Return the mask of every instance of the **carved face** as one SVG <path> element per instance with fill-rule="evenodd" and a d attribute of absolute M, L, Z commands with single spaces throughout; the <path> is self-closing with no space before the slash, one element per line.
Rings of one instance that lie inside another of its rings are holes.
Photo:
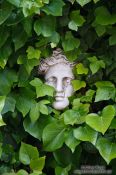
<path fill-rule="evenodd" d="M 73 88 L 71 82 L 72 78 L 73 80 L 74 78 L 72 71 L 72 68 L 68 65 L 63 63 L 59 63 L 54 65 L 49 68 L 45 75 L 45 79 L 46 83 L 47 84 L 54 87 L 56 91 L 55 96 L 55 100 L 53 104 L 53 107 L 58 110 L 62 110 L 63 109 L 69 105 L 69 102 L 68 97 L 70 97 L 73 93 Z"/>

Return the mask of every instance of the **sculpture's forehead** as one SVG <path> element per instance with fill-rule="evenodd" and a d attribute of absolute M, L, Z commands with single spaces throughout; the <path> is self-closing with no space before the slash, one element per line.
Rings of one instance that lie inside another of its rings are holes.
<path fill-rule="evenodd" d="M 45 75 L 45 79 L 46 79 L 53 76 L 56 77 L 62 77 L 60 78 L 67 77 L 74 78 L 71 67 L 69 65 L 62 63 L 58 63 L 60 64 L 56 64 L 50 67 L 46 73 Z"/>

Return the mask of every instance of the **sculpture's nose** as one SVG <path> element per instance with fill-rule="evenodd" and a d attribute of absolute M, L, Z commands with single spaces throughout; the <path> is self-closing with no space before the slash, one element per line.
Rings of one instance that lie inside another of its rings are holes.
<path fill-rule="evenodd" d="M 63 85 L 62 80 L 58 79 L 57 82 L 56 87 L 56 91 L 59 92 L 63 92 Z"/>

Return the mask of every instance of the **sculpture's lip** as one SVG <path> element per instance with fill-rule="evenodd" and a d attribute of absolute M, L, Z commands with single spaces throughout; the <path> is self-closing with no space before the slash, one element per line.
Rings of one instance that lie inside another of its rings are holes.
<path fill-rule="evenodd" d="M 55 96 L 55 100 L 57 101 L 61 101 L 65 98 L 62 96 Z"/>

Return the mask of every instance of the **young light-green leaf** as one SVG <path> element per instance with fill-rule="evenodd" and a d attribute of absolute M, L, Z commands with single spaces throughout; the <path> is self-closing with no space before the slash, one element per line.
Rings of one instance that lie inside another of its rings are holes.
<path fill-rule="evenodd" d="M 90 2 L 92 0 L 75 0 L 82 6 L 83 6 Z"/>
<path fill-rule="evenodd" d="M 73 130 L 69 130 L 71 131 L 67 131 L 66 134 L 65 144 L 71 149 L 72 153 L 75 151 L 77 145 L 78 146 L 79 145 L 81 141 L 76 139 L 73 134 Z"/>
<path fill-rule="evenodd" d="M 105 160 L 107 163 L 108 165 L 112 159 L 116 158 L 116 144 L 111 142 L 105 138 L 99 138 L 97 142 L 96 147 L 99 151 L 101 155 Z"/>
<path fill-rule="evenodd" d="M 38 173 L 42 173 L 43 167 L 44 169 L 45 161 L 45 157 L 46 156 L 35 159 L 32 159 L 30 163 L 30 167 L 33 171 Z"/>
<path fill-rule="evenodd" d="M 93 113 L 87 115 L 86 118 L 86 123 L 91 127 L 97 131 L 101 132 L 103 134 L 106 132 L 111 123 L 111 122 L 115 115 L 115 108 L 111 105 L 109 105 L 105 107 L 102 112 L 101 116 L 98 115 Z"/>
<path fill-rule="evenodd" d="M 88 68 L 86 68 L 82 63 L 78 63 L 80 64 L 77 64 L 76 68 L 77 70 L 77 74 L 88 74 Z"/>
<path fill-rule="evenodd" d="M 72 80 L 72 86 L 73 84 L 74 91 L 80 90 L 82 88 L 86 87 L 86 85 L 85 81 L 77 80 Z"/>
<path fill-rule="evenodd" d="M 25 165 L 29 165 L 31 161 L 31 160 L 36 159 L 39 157 L 39 153 L 36 147 L 33 147 L 33 146 L 22 142 L 21 145 L 19 153 L 19 159 L 21 162 L 22 163 Z"/>
<path fill-rule="evenodd" d="M 78 128 L 73 130 L 74 137 L 79 140 L 84 141 L 88 141 L 95 145 L 96 144 L 97 136 L 98 138 L 98 133 L 94 130 L 88 126 L 83 127 L 81 126 L 79 127 Z"/>

